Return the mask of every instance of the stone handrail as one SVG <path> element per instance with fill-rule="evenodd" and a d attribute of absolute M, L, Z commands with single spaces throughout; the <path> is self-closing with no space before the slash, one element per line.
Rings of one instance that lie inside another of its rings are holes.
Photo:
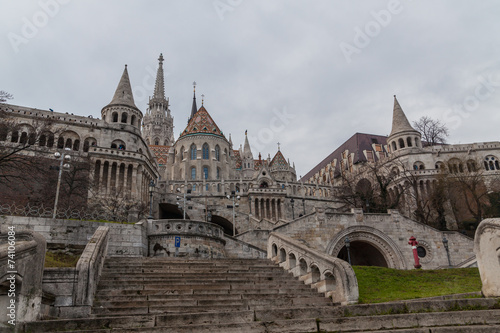
<path fill-rule="evenodd" d="M 299 241 L 277 233 L 271 233 L 268 240 L 268 258 L 278 263 L 282 267 L 296 276 L 305 283 L 317 288 L 318 292 L 325 293 L 325 297 L 331 297 L 333 302 L 344 305 L 357 303 L 359 296 L 358 283 L 354 272 L 352 268 L 347 262 L 310 248 Z"/>
<path fill-rule="evenodd" d="M 9 301 L 16 300 L 13 306 L 0 309 L 0 315 L 2 315 L 2 321 L 11 321 L 12 328 L 16 322 L 27 322 L 40 319 L 42 302 L 42 279 L 46 246 L 46 241 L 39 233 L 32 231 L 15 231 L 15 227 L 11 227 L 3 233 L 0 233 L 0 284 L 6 284 L 8 288 L 9 294 L 14 296 Z M 5 303 L 10 305 L 13 303 Z"/>
<path fill-rule="evenodd" d="M 86 307 L 90 311 L 99 280 L 106 255 L 109 237 L 109 227 L 100 226 L 96 231 L 85 248 L 76 266 L 77 272 L 77 283 L 74 284 L 73 305 L 79 307 Z"/>
<path fill-rule="evenodd" d="M 500 281 L 498 277 L 500 276 L 500 218 L 490 218 L 482 221 L 479 225 L 476 230 L 474 241 L 474 251 L 477 257 L 477 263 L 482 283 L 482 294 L 486 297 L 500 297 Z"/>

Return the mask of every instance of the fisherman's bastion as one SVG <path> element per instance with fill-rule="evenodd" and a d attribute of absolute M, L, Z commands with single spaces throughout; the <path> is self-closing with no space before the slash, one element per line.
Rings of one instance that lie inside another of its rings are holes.
<path fill-rule="evenodd" d="M 60 175 L 74 167 L 74 163 L 88 163 L 87 186 L 79 208 L 90 215 L 75 215 L 66 207 L 38 209 L 36 204 L 18 199 L 12 191 L 5 188 L 1 191 L 1 231 L 5 238 L 13 226 L 22 241 L 39 248 L 77 248 L 91 265 L 84 269 L 79 263 L 73 273 L 49 272 L 33 264 L 26 264 L 20 271 L 40 270 L 18 278 L 20 284 L 31 283 L 29 275 L 41 286 L 34 296 L 27 297 L 38 311 L 22 308 L 34 321 L 44 314 L 62 318 L 90 316 L 97 285 L 105 259 L 125 264 L 134 258 L 210 259 L 215 260 L 268 258 L 340 304 L 354 304 L 357 300 L 357 287 L 351 265 L 378 266 L 406 270 L 419 266 L 425 269 L 478 266 L 478 257 L 474 252 L 474 239 L 463 230 L 462 217 L 452 210 L 454 203 L 444 199 L 436 213 L 428 211 L 428 219 L 441 217 L 441 227 L 424 222 L 416 212 L 424 212 L 427 206 L 426 196 L 439 186 L 444 171 L 453 177 L 473 173 L 479 175 L 486 194 L 500 192 L 500 142 L 428 145 L 407 118 L 395 95 L 392 107 L 392 128 L 388 136 L 357 133 L 327 157 L 317 157 L 322 161 L 299 180 L 292 156 L 284 156 L 280 147 L 273 153 L 253 151 L 246 132 L 244 143 L 234 146 L 228 129 L 220 128 L 210 114 L 210 106 L 198 98 L 194 89 L 191 110 L 185 110 L 187 125 L 176 139 L 173 132 L 174 122 L 165 90 L 163 66 L 164 58 L 160 54 L 154 91 L 144 112 L 135 103 L 126 65 L 111 101 L 101 109 L 101 119 L 7 104 L 0 104 L 4 122 L 0 124 L 0 143 L 3 152 L 22 147 L 16 154 L 61 165 L 53 172 Z M 387 193 L 382 203 L 364 194 L 382 189 L 376 180 L 382 177 L 391 181 L 383 190 Z M 107 217 L 90 217 L 95 206 Z M 103 209 L 110 202 L 115 203 L 112 212 Z M 5 275 L 0 282 L 7 286 Z"/>

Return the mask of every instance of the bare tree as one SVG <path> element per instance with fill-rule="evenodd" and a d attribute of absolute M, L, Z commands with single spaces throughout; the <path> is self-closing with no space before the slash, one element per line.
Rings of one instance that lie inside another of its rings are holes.
<path fill-rule="evenodd" d="M 448 136 L 449 137 L 448 128 L 438 120 L 436 120 L 426 116 L 422 116 L 418 121 L 413 122 L 413 127 L 421 133 L 422 139 L 427 146 L 432 146 L 440 144 L 445 144 Z"/>
<path fill-rule="evenodd" d="M 0 91 L 0 103 L 3 103 L 10 99 L 13 99 L 13 95 L 5 91 L 1 90 Z"/>

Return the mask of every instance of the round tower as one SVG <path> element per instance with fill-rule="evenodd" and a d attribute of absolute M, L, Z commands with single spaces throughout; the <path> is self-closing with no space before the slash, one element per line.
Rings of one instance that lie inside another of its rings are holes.
<path fill-rule="evenodd" d="M 128 125 L 133 127 L 140 132 L 143 114 L 137 107 L 135 104 L 127 69 L 127 64 L 125 68 L 113 98 L 112 101 L 101 110 L 101 115 L 103 120 L 108 123 L 113 124 Z"/>
<path fill-rule="evenodd" d="M 395 94 L 394 97 L 394 105 L 393 114 L 392 129 L 387 141 L 390 148 L 390 152 L 393 153 L 397 151 L 402 149 L 415 148 L 422 148 L 421 139 L 421 134 L 411 126 L 398 101 Z"/>

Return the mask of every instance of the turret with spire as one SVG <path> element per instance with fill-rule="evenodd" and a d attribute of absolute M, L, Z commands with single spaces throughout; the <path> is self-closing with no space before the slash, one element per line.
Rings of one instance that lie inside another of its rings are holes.
<path fill-rule="evenodd" d="M 197 108 L 196 97 L 196 93 L 195 95 L 196 89 L 196 83 L 194 80 L 193 85 L 193 99 L 191 113 L 189 118 L 188 119 L 188 123 L 194 116 L 198 110 Z"/>
<path fill-rule="evenodd" d="M 161 53 L 158 59 L 159 63 L 158 67 L 153 96 L 149 98 L 148 108 L 144 117 L 144 127 L 143 136 L 149 145 L 159 145 L 170 146 L 174 144 L 173 129 L 173 118 L 171 115 L 169 107 L 169 100 L 165 98 L 164 78 L 163 63 L 164 59 Z"/>
<path fill-rule="evenodd" d="M 242 152 L 240 156 L 242 156 L 242 169 L 243 177 L 246 178 L 250 178 L 253 176 L 255 169 L 254 160 L 252 152 L 250 146 L 247 134 L 247 129 L 245 132 L 245 138 L 244 147 Z"/>
<path fill-rule="evenodd" d="M 394 104 L 393 111 L 392 128 L 391 132 L 388 138 L 388 142 L 390 147 L 391 154 L 400 149 L 415 148 L 421 148 L 421 134 L 411 126 L 396 97 L 394 94 Z"/>
<path fill-rule="evenodd" d="M 103 120 L 108 123 L 117 123 L 123 125 L 130 125 L 140 130 L 143 113 L 136 107 L 134 100 L 126 64 L 122 75 L 111 102 L 101 110 L 101 115 Z"/>

